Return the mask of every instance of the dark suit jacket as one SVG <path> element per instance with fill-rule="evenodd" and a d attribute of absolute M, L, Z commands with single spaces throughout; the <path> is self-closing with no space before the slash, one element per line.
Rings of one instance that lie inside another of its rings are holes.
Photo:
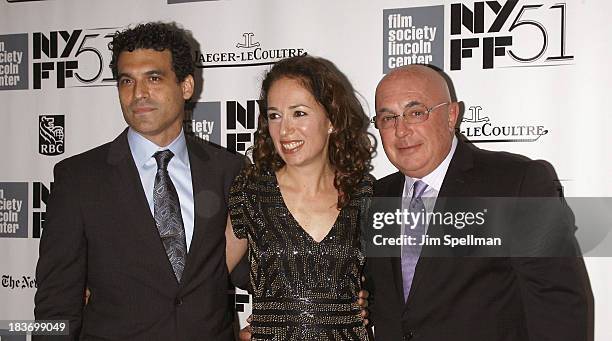
<path fill-rule="evenodd" d="M 581 341 L 587 339 L 587 304 L 590 293 L 583 260 L 578 257 L 554 258 L 474 258 L 463 257 L 433 258 L 421 257 L 418 261 L 408 301 L 404 303 L 400 257 L 390 258 L 368 258 L 366 270 L 371 295 L 371 310 L 376 339 L 380 341 L 415 340 L 494 341 L 533 341 L 554 340 Z M 440 190 L 438 198 L 461 197 L 536 197 L 559 196 L 560 186 L 555 182 L 552 167 L 548 170 L 542 162 L 530 160 L 522 156 L 505 153 L 484 151 L 464 142 L 459 142 Z M 405 176 L 399 172 L 380 179 L 375 185 L 375 196 L 401 197 Z"/>
<path fill-rule="evenodd" d="M 80 332 L 82 340 L 233 340 L 231 305 L 228 299 L 228 276 L 225 257 L 225 230 L 227 215 L 227 197 L 232 180 L 244 164 L 243 158 L 187 136 L 187 145 L 192 176 L 195 211 L 194 233 L 181 284 L 177 282 L 146 200 L 137 169 L 130 152 L 126 130 L 113 141 L 79 155 L 61 161 L 54 169 L 54 186 L 51 192 L 40 247 L 40 255 L 36 271 L 38 288 L 35 298 L 35 315 L 37 319 L 61 319 L 70 321 L 70 337 L 61 340 L 76 340 Z M 86 285 L 91 291 L 89 302 L 84 308 L 83 296 Z"/>

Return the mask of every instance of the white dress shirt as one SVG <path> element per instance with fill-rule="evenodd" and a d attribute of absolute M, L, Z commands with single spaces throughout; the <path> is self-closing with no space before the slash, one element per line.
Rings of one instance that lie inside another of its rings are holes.
<path fill-rule="evenodd" d="M 430 173 L 424 176 L 422 179 L 405 176 L 405 184 L 402 196 L 403 198 L 411 199 L 413 194 L 413 185 L 416 181 L 420 180 L 427 184 L 428 186 L 422 195 L 424 205 L 428 213 L 429 212 L 433 212 L 436 200 L 445 177 L 456 148 L 458 140 L 456 136 L 454 136 L 452 142 L 450 151 L 442 162 Z"/>
<path fill-rule="evenodd" d="M 155 178 L 157 171 L 157 164 L 153 155 L 158 151 L 169 149 L 174 155 L 168 165 L 168 172 L 178 195 L 183 223 L 185 231 L 187 251 L 189 251 L 194 229 L 194 206 L 192 181 L 189 158 L 185 137 L 183 131 L 166 147 L 161 147 L 147 139 L 131 128 L 129 127 L 127 136 L 129 145 L 133 159 L 138 170 L 140 178 L 152 216 L 154 216 L 154 211 L 153 194 Z"/>

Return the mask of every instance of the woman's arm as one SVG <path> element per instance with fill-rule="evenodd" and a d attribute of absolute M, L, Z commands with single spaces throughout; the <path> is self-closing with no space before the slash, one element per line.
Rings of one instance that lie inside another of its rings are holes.
<path fill-rule="evenodd" d="M 248 246 L 247 239 L 240 239 L 235 236 L 232 226 L 230 218 L 228 216 L 225 233 L 226 241 L 226 261 L 229 273 L 233 272 L 232 271 L 240 261 L 246 252 Z"/>

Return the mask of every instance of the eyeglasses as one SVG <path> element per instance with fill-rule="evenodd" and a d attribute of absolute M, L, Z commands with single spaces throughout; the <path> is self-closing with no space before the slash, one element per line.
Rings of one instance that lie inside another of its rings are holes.
<path fill-rule="evenodd" d="M 422 104 L 416 104 L 406 108 L 402 114 L 397 114 L 385 113 L 377 115 L 371 118 L 370 122 L 374 124 L 377 129 L 388 129 L 397 127 L 398 118 L 401 116 L 404 122 L 408 124 L 415 124 L 427 121 L 431 112 L 439 107 L 451 104 L 448 102 L 444 102 L 429 108 Z"/>

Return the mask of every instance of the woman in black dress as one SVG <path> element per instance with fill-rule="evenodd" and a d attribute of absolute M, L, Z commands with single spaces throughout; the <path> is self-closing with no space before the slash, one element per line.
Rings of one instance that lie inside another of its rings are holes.
<path fill-rule="evenodd" d="M 280 61 L 268 72 L 262 84 L 260 114 L 252 154 L 254 164 L 244 169 L 231 187 L 229 209 L 233 233 L 227 233 L 228 265 L 230 272 L 248 248 L 251 268 L 250 277 L 253 297 L 252 340 L 367 340 L 367 335 L 357 302 L 364 257 L 360 242 L 360 226 L 364 205 L 372 194 L 373 178 L 369 175 L 372 147 L 367 132 L 368 120 L 348 80 L 331 62 L 320 58 L 301 56 Z"/>

